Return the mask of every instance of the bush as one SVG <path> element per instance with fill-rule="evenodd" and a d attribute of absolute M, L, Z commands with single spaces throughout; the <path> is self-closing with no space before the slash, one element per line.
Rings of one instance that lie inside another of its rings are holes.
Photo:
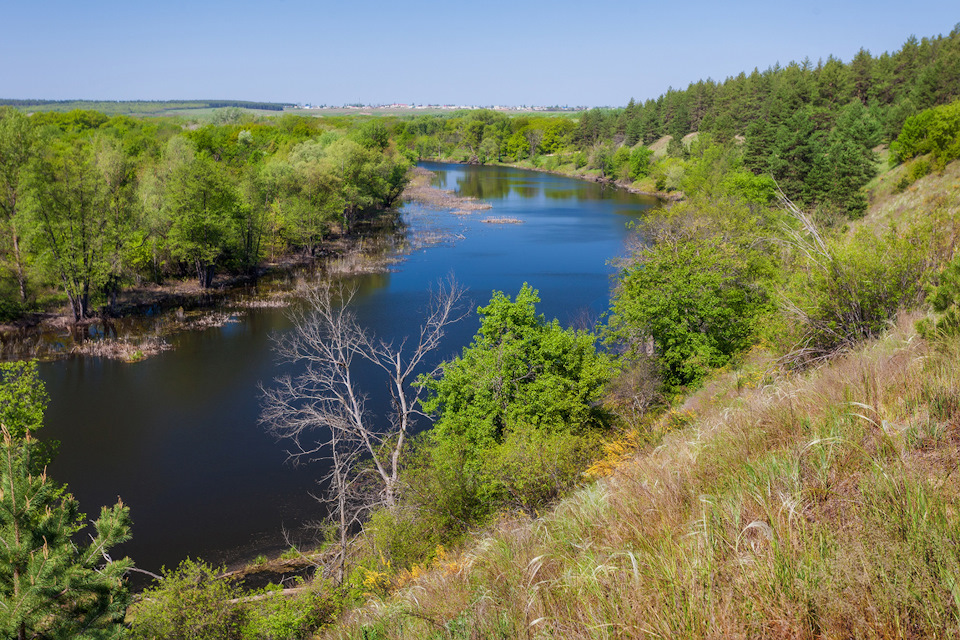
<path fill-rule="evenodd" d="M 925 319 L 917 324 L 918 332 L 925 338 L 929 339 L 941 336 L 955 336 L 960 335 L 960 285 L 960 253 L 948 263 L 941 273 L 937 274 L 925 287 L 927 303 L 932 307 L 933 311 L 941 315 L 934 321 Z"/>
<path fill-rule="evenodd" d="M 483 473 L 487 484 L 495 489 L 499 503 L 522 510 L 533 518 L 539 511 L 567 493 L 581 481 L 583 473 L 600 453 L 601 443 L 597 432 L 574 434 L 564 431 L 549 431 L 521 426 L 506 433 L 502 443 L 489 454 Z"/>
<path fill-rule="evenodd" d="M 159 584 L 143 592 L 141 599 L 133 611 L 131 638 L 149 640 L 180 640 L 186 638 L 193 640 L 238 640 L 243 637 L 242 630 L 247 621 L 248 611 L 242 604 L 229 602 L 240 596 L 240 589 L 232 582 L 217 578 L 218 571 L 207 564 L 186 559 L 176 570 L 170 571 L 165 570 Z"/>
<path fill-rule="evenodd" d="M 7 322 L 18 319 L 24 314 L 25 309 L 16 298 L 16 294 L 3 291 L 0 295 L 0 322 Z"/>
<path fill-rule="evenodd" d="M 720 187 L 723 192 L 743 199 L 748 202 L 756 204 L 767 204 L 773 201 L 776 195 L 776 182 L 768 175 L 758 176 L 748 171 L 742 169 L 733 171 L 724 176 L 720 183 Z"/>
<path fill-rule="evenodd" d="M 631 153 L 627 146 L 622 145 L 617 148 L 611 159 L 609 169 L 609 174 L 618 177 L 628 177 Z"/>
<path fill-rule="evenodd" d="M 799 320 L 799 333 L 795 345 L 795 354 L 803 359 L 821 357 L 877 336 L 888 327 L 899 309 L 919 303 L 921 291 L 920 281 L 926 269 L 927 246 L 920 238 L 891 231 L 879 239 L 868 230 L 862 230 L 849 243 L 833 245 L 828 256 L 815 261 L 810 258 L 797 272 L 787 294 L 788 314 Z"/>
<path fill-rule="evenodd" d="M 952 103 L 928 109 L 906 119 L 897 140 L 891 144 L 891 159 L 895 162 L 902 162 L 920 155 L 931 154 L 937 166 L 943 168 L 949 161 L 960 158 L 960 100 Z"/>
<path fill-rule="evenodd" d="M 654 244 L 639 248 L 623 269 L 613 299 L 607 340 L 618 343 L 632 356 L 643 356 L 651 345 L 665 385 L 674 390 L 697 382 L 711 369 L 726 364 L 733 355 L 749 345 L 754 333 L 756 320 L 765 302 L 765 292 L 757 286 L 749 262 L 734 245 L 718 235 L 704 237 L 665 237 Z"/>
<path fill-rule="evenodd" d="M 279 594 L 282 589 L 279 585 L 271 585 L 254 595 L 269 596 L 250 602 L 249 611 L 242 633 L 243 638 L 253 640 L 300 640 L 310 637 L 311 632 L 334 621 L 342 606 L 327 592 L 319 591 L 316 584 L 293 596 Z M 298 586 L 302 586 L 302 582 L 298 582 Z"/>
<path fill-rule="evenodd" d="M 909 162 L 905 165 L 905 170 L 898 182 L 896 184 L 896 191 L 901 192 L 918 180 L 928 175 L 931 171 L 931 165 L 929 161 L 926 157 L 921 157 Z"/>
<path fill-rule="evenodd" d="M 908 175 L 911 183 L 930 174 L 931 170 L 930 162 L 925 158 L 918 158 L 908 165 Z"/>
<path fill-rule="evenodd" d="M 429 559 L 439 545 L 443 542 L 443 526 L 430 517 L 430 513 L 408 508 L 399 507 L 391 509 L 381 509 L 372 514 L 364 529 L 373 545 L 375 552 L 386 560 L 395 570 L 402 570 Z"/>

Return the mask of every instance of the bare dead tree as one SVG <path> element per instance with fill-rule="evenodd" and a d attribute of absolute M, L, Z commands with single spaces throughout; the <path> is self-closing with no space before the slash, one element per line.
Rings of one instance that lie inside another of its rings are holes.
<path fill-rule="evenodd" d="M 798 223 L 798 227 L 783 225 L 783 230 L 787 244 L 802 253 L 813 264 L 826 273 L 834 259 L 813 219 L 789 199 L 777 184 L 777 195 L 781 208 Z"/>
<path fill-rule="evenodd" d="M 262 387 L 263 403 L 261 422 L 270 433 L 291 443 L 289 454 L 294 461 L 324 461 L 330 469 L 321 481 L 328 491 L 320 498 L 328 504 L 340 538 L 337 575 L 342 579 L 350 529 L 373 507 L 396 507 L 401 457 L 419 411 L 418 404 L 423 388 L 411 385 L 426 357 L 438 348 L 448 326 L 466 316 L 460 303 L 465 291 L 451 279 L 434 292 L 416 343 L 407 338 L 397 343 L 377 338 L 360 326 L 350 304 L 356 291 L 326 284 L 304 291 L 305 306 L 292 312 L 293 330 L 277 339 L 275 349 L 282 360 L 305 366 L 299 375 L 278 377 L 271 388 Z M 366 407 L 367 396 L 355 376 L 356 367 L 362 360 L 376 365 L 386 376 L 392 403 L 389 428 L 379 430 Z"/>

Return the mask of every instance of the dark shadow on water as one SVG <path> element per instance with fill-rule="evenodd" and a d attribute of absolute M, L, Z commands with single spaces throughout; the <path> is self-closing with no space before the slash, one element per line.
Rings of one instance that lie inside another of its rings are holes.
<path fill-rule="evenodd" d="M 131 507 L 134 538 L 114 555 L 128 554 L 142 567 L 152 571 L 175 566 L 187 556 L 229 564 L 288 548 L 283 531 L 299 535 L 307 523 L 322 517 L 324 510 L 311 496 L 322 470 L 310 465 L 295 467 L 287 463 L 283 443 L 276 442 L 259 426 L 260 386 L 295 368 L 275 361 L 270 336 L 288 330 L 291 323 L 283 309 L 249 309 L 233 324 L 176 335 L 174 349 L 135 365 L 95 358 L 74 358 L 40 365 L 51 399 L 43 437 L 61 440 L 60 453 L 49 470 L 54 479 L 67 483 L 88 515 L 120 498 Z M 459 234 L 456 243 L 442 243 L 413 251 L 390 273 L 357 277 L 356 311 L 362 324 L 381 337 L 394 340 L 416 333 L 432 286 L 451 273 L 469 289 L 473 309 L 488 302 L 493 289 L 515 295 L 525 281 L 541 291 L 541 313 L 582 327 L 601 315 L 608 305 L 612 257 L 622 254 L 628 233 L 625 223 L 640 216 L 654 204 L 649 200 L 587 182 L 507 168 L 426 164 L 438 174 L 438 183 L 490 201 L 493 209 L 455 218 L 447 212 L 417 212 L 425 225 Z M 475 315 L 453 327 L 429 366 L 460 352 L 478 329 Z M 385 382 L 371 369 L 360 370 L 371 413 L 384 420 L 389 408 Z M 480 222 L 486 215 L 522 218 L 523 225 L 491 225 Z M 428 225 L 427 216 L 437 216 L 437 225 Z M 95 331 L 116 331 L 106 324 Z"/>

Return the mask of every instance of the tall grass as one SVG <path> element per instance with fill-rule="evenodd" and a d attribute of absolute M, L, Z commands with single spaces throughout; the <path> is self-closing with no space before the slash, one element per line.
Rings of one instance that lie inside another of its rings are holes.
<path fill-rule="evenodd" d="M 960 637 L 960 482 L 955 472 L 960 446 L 960 343 L 928 345 L 913 334 L 909 318 L 883 340 L 808 374 L 780 378 L 758 389 L 742 389 L 735 371 L 709 385 L 697 400 L 697 419 L 560 504 L 550 515 L 534 521 L 505 519 L 482 541 L 453 561 L 430 571 L 388 599 L 374 599 L 327 636 L 343 638 L 944 638 Z"/>

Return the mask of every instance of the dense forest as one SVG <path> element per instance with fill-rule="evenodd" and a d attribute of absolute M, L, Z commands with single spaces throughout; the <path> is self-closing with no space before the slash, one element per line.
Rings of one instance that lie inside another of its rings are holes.
<path fill-rule="evenodd" d="M 320 125 L 318 120 L 288 116 L 262 122 L 243 117 L 238 109 L 223 112 L 232 121 L 185 127 L 170 119 L 136 119 L 124 116 L 109 117 L 96 111 L 44 112 L 28 116 L 9 107 L 0 110 L 0 211 L 2 215 L 0 303 L 3 319 L 13 319 L 25 311 L 49 304 L 51 290 L 66 298 L 75 321 L 82 321 L 106 304 L 108 314 L 119 292 L 127 287 L 192 276 L 203 289 L 212 286 L 217 273 L 255 273 L 263 259 L 298 253 L 314 255 L 324 239 L 336 232 L 348 233 L 393 205 L 403 191 L 409 160 L 394 150 L 381 123 Z"/>
<path fill-rule="evenodd" d="M 133 282 L 192 274 L 205 287 L 218 270 L 244 271 L 272 252 L 313 252 L 334 228 L 347 230 L 400 197 L 410 157 L 436 157 L 474 162 L 521 162 L 685 195 L 636 227 L 636 239 L 620 259 L 607 321 L 590 329 L 567 328 L 537 312 L 537 288 L 491 293 L 469 346 L 431 372 L 416 368 L 461 313 L 456 285 L 440 290 L 419 334 L 398 350 L 359 327 L 343 290 L 317 288 L 277 349 L 306 370 L 264 389 L 262 420 L 272 432 L 331 466 L 322 497 L 333 515 L 315 549 L 290 551 L 316 568 L 312 582 L 249 592 L 204 563 L 190 560 L 166 572 L 131 608 L 126 629 L 133 638 L 476 637 L 951 637 L 957 634 L 960 525 L 955 469 L 960 379 L 960 190 L 960 28 L 945 37 L 909 41 L 895 54 L 789 65 L 669 92 L 656 100 L 570 117 L 508 117 L 490 110 L 343 125 L 293 118 L 182 129 L 177 123 L 110 118 L 93 113 L 25 116 L 8 109 L 1 119 L 7 300 L 29 305 L 31 292 L 58 284 L 80 319 L 92 300 Z M 101 599 L 35 593 L 36 617 L 0 617 L 0 629 L 57 633 L 83 619 L 106 635 L 119 631 L 128 596 L 119 580 L 100 585 L 90 558 L 66 547 L 63 531 L 80 526 L 69 496 L 34 479 L 44 454 L 33 442 L 45 401 L 33 368 L 4 368 L 0 402 L 20 431 L 5 434 L 0 479 L 20 482 L 1 501 L 25 494 L 66 518 L 57 532 L 64 559 Z M 394 409 L 389 431 L 372 430 L 350 372 L 362 361 L 387 375 Z M 45 578 L 38 570 L 45 546 L 37 538 L 8 564 L 60 588 L 68 571 Z M 105 547 L 127 536 L 126 510 L 121 503 L 101 514 Z M 434 428 L 416 434 L 411 424 L 418 414 L 431 417 Z M 20 578 L 0 573 L 5 598 Z"/>

